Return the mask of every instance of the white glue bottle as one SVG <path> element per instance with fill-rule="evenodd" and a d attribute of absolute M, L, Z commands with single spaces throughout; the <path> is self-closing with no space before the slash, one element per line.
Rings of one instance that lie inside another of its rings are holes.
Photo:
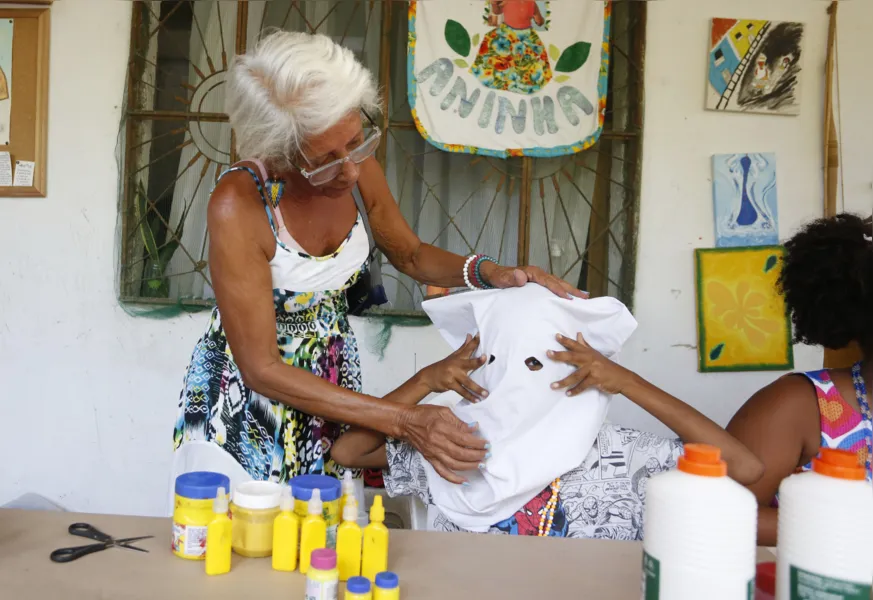
<path fill-rule="evenodd" d="M 721 460 L 719 448 L 700 444 L 686 444 L 677 469 L 649 479 L 645 495 L 642 598 L 646 600 L 746 600 L 755 596 L 757 504 L 752 492 L 727 477 L 727 464 Z"/>
<path fill-rule="evenodd" d="M 790 600 L 812 598 L 826 598 L 830 600 L 869 600 L 873 578 L 873 489 L 865 477 L 865 469 L 859 465 L 856 453 L 822 448 L 820 457 L 813 459 L 812 471 L 790 476 L 781 483 L 779 494 L 777 570 L 776 600 Z"/>

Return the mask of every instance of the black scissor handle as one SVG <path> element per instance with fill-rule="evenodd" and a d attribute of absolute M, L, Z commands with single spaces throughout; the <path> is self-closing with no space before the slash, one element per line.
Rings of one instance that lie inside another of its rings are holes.
<path fill-rule="evenodd" d="M 51 553 L 50 558 L 53 562 L 60 563 L 65 563 L 73 561 L 86 555 L 105 550 L 108 546 L 104 544 L 91 544 L 82 546 L 57 549 Z"/>
<path fill-rule="evenodd" d="M 92 539 L 106 544 L 110 544 L 114 541 L 112 537 L 104 533 L 87 523 L 75 523 L 69 526 L 68 531 L 71 535 Z"/>

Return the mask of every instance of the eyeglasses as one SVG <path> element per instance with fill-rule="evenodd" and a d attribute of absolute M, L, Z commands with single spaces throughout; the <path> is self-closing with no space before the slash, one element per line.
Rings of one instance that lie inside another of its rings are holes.
<path fill-rule="evenodd" d="M 347 156 L 330 162 L 311 171 L 297 166 L 298 171 L 314 186 L 321 186 L 335 179 L 341 173 L 345 163 L 351 161 L 356 164 L 360 164 L 372 156 L 378 148 L 382 133 L 369 117 L 365 115 L 372 126 L 372 131 L 362 143 L 350 151 Z"/>

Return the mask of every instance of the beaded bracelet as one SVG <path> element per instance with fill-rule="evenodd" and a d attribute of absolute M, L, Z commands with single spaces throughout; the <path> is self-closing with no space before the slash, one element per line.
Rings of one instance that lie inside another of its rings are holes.
<path fill-rule="evenodd" d="M 493 289 L 493 286 L 487 284 L 481 274 L 481 267 L 484 262 L 489 262 L 497 264 L 496 260 L 486 255 L 478 255 L 476 260 L 473 265 L 474 277 L 475 282 L 483 289 Z"/>
<path fill-rule="evenodd" d="M 463 273 L 464 281 L 468 289 L 473 290 L 480 289 L 474 285 L 471 281 L 471 275 L 472 273 L 471 266 L 477 259 L 479 255 L 472 255 L 466 259 L 464 266 Z"/>

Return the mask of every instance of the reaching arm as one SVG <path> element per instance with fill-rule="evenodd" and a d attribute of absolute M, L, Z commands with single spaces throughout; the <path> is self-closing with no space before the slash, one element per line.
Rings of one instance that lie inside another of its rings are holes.
<path fill-rule="evenodd" d="M 403 406 L 415 406 L 430 394 L 451 390 L 456 392 L 471 402 L 487 397 L 488 393 L 469 378 L 469 372 L 477 369 L 485 363 L 486 357 L 473 358 L 479 342 L 478 337 L 468 336 L 466 342 L 460 349 L 441 361 L 423 369 L 398 388 L 384 398 Z M 332 448 L 332 457 L 341 465 L 352 468 L 386 468 L 385 435 L 379 432 L 353 426 L 335 442 Z"/>
<path fill-rule="evenodd" d="M 740 409 L 727 426 L 727 431 L 763 461 L 763 475 L 755 482 L 747 486 L 755 495 L 759 505 L 758 528 L 758 544 L 765 546 L 776 546 L 778 511 L 772 504 L 782 480 L 794 473 L 799 466 L 807 463 L 818 451 L 820 444 L 820 422 L 814 394 L 809 382 L 798 376 L 786 376 L 755 393 Z"/>
<path fill-rule="evenodd" d="M 265 396 L 309 414 L 331 421 L 364 427 L 405 440 L 418 449 L 440 474 L 450 481 L 461 479 L 451 471 L 464 471 L 477 465 L 485 455 L 485 442 L 476 436 L 473 429 L 460 421 L 447 408 L 427 406 L 408 406 L 358 393 L 326 381 L 306 370 L 289 365 L 282 360 L 276 340 L 276 319 L 269 262 L 275 250 L 275 241 L 267 223 L 261 203 L 251 201 L 257 195 L 253 183 L 245 174 L 237 173 L 224 178 L 211 197 L 207 215 L 210 238 L 209 258 L 213 285 L 227 338 L 245 385 Z"/>
<path fill-rule="evenodd" d="M 587 344 L 580 334 L 576 340 L 558 336 L 558 340 L 567 351 L 549 353 L 550 358 L 576 366 L 577 370 L 567 378 L 552 385 L 556 389 L 568 389 L 568 395 L 576 395 L 590 388 L 596 388 L 611 394 L 621 394 L 654 416 L 672 430 L 686 443 L 705 443 L 720 448 L 731 478 L 744 485 L 752 484 L 761 477 L 763 470 L 761 462 L 750 450 L 714 422 L 692 407 L 655 386 L 636 374 L 606 358 Z"/>
<path fill-rule="evenodd" d="M 378 247 L 398 270 L 420 283 L 446 288 L 465 287 L 464 270 L 466 258 L 421 241 L 405 220 L 389 189 L 384 173 L 374 157 L 361 163 L 358 185 L 366 206 L 374 237 Z M 569 284 L 537 267 L 529 266 L 518 268 L 502 267 L 487 261 L 481 268 L 481 274 L 487 283 L 498 288 L 519 287 L 528 282 L 534 282 L 545 287 L 557 295 L 564 297 L 588 297 Z"/>

